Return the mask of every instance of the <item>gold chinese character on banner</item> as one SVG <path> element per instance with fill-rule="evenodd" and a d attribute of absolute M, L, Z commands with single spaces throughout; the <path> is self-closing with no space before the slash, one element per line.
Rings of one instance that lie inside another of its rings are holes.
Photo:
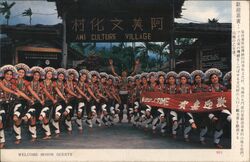
<path fill-rule="evenodd" d="M 115 18 L 109 21 L 113 22 L 112 23 L 113 27 L 112 26 L 112 31 L 116 29 L 118 29 L 122 31 L 124 30 L 121 26 L 120 24 L 124 21 L 120 19 Z"/>
<path fill-rule="evenodd" d="M 104 31 L 104 27 L 103 23 L 104 19 L 94 18 L 89 22 L 91 23 L 92 31 Z"/>
<path fill-rule="evenodd" d="M 140 18 L 136 18 L 134 19 L 133 20 L 133 25 L 132 25 L 134 32 L 137 28 L 138 29 L 142 31 L 143 31 L 143 20 Z"/>
<path fill-rule="evenodd" d="M 83 32 L 85 27 L 84 24 L 85 20 L 83 19 L 74 19 L 76 20 L 72 21 L 73 25 L 72 26 L 72 30 L 74 30 L 76 32 L 80 31 Z"/>
<path fill-rule="evenodd" d="M 163 17 L 158 17 L 156 18 L 151 18 L 151 30 L 163 30 Z"/>

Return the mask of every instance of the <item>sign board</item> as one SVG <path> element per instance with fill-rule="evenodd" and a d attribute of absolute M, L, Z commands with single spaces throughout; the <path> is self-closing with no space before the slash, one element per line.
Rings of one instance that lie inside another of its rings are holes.
<path fill-rule="evenodd" d="M 67 42 L 87 42 L 91 41 L 100 42 L 109 42 L 122 41 L 126 42 L 127 41 L 131 42 L 142 41 L 166 41 L 168 38 L 168 33 L 170 29 L 170 23 L 169 17 L 165 16 L 115 16 L 111 17 L 111 16 L 107 17 L 95 16 L 87 16 L 85 17 L 71 17 L 66 20 Z"/>
<path fill-rule="evenodd" d="M 201 55 L 201 61 L 200 59 L 201 65 L 201 69 L 205 71 L 206 70 L 213 67 L 216 68 L 217 68 L 223 71 L 227 71 L 230 70 L 230 57 L 229 59 L 228 55 L 225 55 L 221 52 L 223 52 L 223 50 L 217 49 L 204 49 L 206 50 L 202 50 Z"/>

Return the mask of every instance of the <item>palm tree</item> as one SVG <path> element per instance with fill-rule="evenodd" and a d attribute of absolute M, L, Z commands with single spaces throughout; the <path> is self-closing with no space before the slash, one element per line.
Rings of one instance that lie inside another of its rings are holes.
<path fill-rule="evenodd" d="M 142 66 L 147 69 L 149 68 L 149 63 L 148 65 L 149 57 L 149 51 L 153 51 L 154 47 L 154 43 L 146 42 L 142 42 L 141 45 L 135 47 L 135 51 L 138 55 L 139 53 L 139 57 L 142 63 L 143 63 Z M 147 67 L 144 67 L 145 66 Z"/>
<path fill-rule="evenodd" d="M 166 47 L 170 44 L 168 42 L 164 42 L 160 44 L 152 44 L 151 49 L 151 50 L 157 54 L 158 55 L 157 60 L 159 66 L 161 67 L 163 62 L 162 63 L 163 59 L 163 56 L 168 56 L 169 53 L 166 51 Z"/>
<path fill-rule="evenodd" d="M 7 25 L 9 25 L 9 18 L 10 20 L 11 10 L 10 12 L 11 8 L 15 5 L 15 2 L 13 2 L 10 4 L 7 3 L 9 2 L 5 1 L 0 3 L 1 8 L 0 9 L 0 13 L 4 16 L 7 21 Z"/>
<path fill-rule="evenodd" d="M 91 43 L 72 43 L 69 45 L 80 53 L 85 56 L 87 56 L 89 52 L 97 50 L 96 49 L 96 48 L 95 44 Z"/>
<path fill-rule="evenodd" d="M 31 9 L 31 8 L 27 9 L 21 14 L 24 16 L 29 16 L 29 22 L 31 26 L 32 15 L 33 13 Z"/>
<path fill-rule="evenodd" d="M 191 45 L 198 39 L 195 38 L 176 38 L 175 43 L 176 48 L 175 51 L 175 57 L 177 57 L 182 54 L 183 51 Z"/>

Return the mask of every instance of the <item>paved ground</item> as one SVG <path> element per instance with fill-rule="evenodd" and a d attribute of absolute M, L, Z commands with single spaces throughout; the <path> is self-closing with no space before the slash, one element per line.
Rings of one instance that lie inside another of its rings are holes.
<path fill-rule="evenodd" d="M 49 140 L 42 140 L 41 138 L 43 135 L 41 131 L 41 127 L 38 127 L 38 139 L 35 143 L 31 143 L 29 140 L 30 137 L 27 132 L 27 127 L 23 126 L 23 134 L 24 134 L 22 142 L 20 145 L 14 145 L 14 132 L 10 129 L 6 131 L 6 149 L 65 149 L 73 148 L 78 149 L 202 149 L 213 148 L 212 136 L 212 132 L 208 133 L 208 140 L 206 145 L 201 145 L 198 141 L 198 131 L 193 133 L 190 142 L 184 142 L 182 137 L 182 133 L 180 131 L 178 136 L 175 140 L 171 138 L 168 134 L 164 137 L 159 134 L 161 133 L 152 134 L 151 131 L 145 131 L 142 129 L 136 128 L 126 122 L 123 123 L 117 123 L 111 127 L 104 127 L 106 126 L 98 127 L 94 125 L 93 129 L 87 128 L 86 124 L 84 124 L 84 130 L 83 134 L 79 134 L 75 124 L 73 126 L 73 132 L 70 136 L 64 131 L 59 138 L 53 138 Z M 231 146 L 231 142 L 229 138 L 222 138 L 222 143 L 228 150 Z"/>

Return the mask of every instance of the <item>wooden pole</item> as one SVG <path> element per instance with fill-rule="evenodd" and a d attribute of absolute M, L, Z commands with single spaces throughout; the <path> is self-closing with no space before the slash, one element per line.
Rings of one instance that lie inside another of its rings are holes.
<path fill-rule="evenodd" d="M 175 42 L 174 31 L 175 33 L 174 28 L 174 20 L 175 16 L 174 5 L 174 0 L 172 0 L 172 20 L 171 24 L 170 39 L 170 56 L 171 54 L 170 61 L 170 68 L 171 70 L 175 70 L 175 47 L 174 49 Z"/>
<path fill-rule="evenodd" d="M 133 66 L 134 64 L 136 59 L 135 56 L 136 56 L 135 51 L 135 42 L 132 42 L 132 46 L 133 54 L 131 56 L 131 66 L 133 70 Z"/>
<path fill-rule="evenodd" d="M 67 68 L 67 60 L 68 56 L 68 52 L 67 48 L 68 50 L 66 39 L 66 12 L 64 12 L 62 17 L 63 29 L 63 35 L 62 50 L 62 60 L 61 67 L 66 68 Z"/>

